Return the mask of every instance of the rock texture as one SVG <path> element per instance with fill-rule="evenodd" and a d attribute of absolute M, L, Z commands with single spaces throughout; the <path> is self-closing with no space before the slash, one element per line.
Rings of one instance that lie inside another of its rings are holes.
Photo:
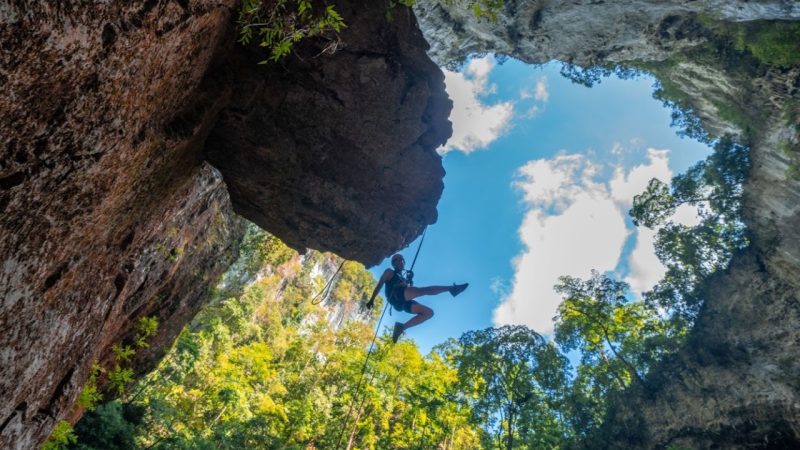
<path fill-rule="evenodd" d="M 219 173 L 201 161 L 198 149 L 221 105 L 220 96 L 196 97 L 197 88 L 224 35 L 231 13 L 228 5 L 213 3 L 110 3 L 18 2 L 0 4 L 0 58 L 0 256 L 0 448 L 35 449 L 48 435 L 55 421 L 68 417 L 93 361 L 108 359 L 110 345 L 128 340 L 139 317 L 154 316 L 161 322 L 147 357 L 140 353 L 141 369 L 146 369 L 194 313 L 209 289 L 209 282 L 223 272 L 235 254 L 235 244 L 241 232 Z M 196 110 L 197 122 L 181 128 L 180 111 Z"/>
<path fill-rule="evenodd" d="M 745 220 L 753 234 L 754 242 L 747 251 L 735 256 L 728 270 L 711 278 L 705 288 L 705 304 L 687 343 L 681 352 L 666 361 L 648 378 L 648 389 L 633 388 L 621 402 L 623 406 L 607 421 L 607 446 L 630 448 L 660 448 L 668 446 L 694 448 L 797 448 L 800 442 L 800 358 L 800 302 L 800 180 L 790 175 L 790 166 L 798 163 L 779 149 L 783 143 L 793 141 L 796 149 L 798 123 L 770 127 L 751 147 L 752 173 L 745 187 Z M 800 77 L 796 71 L 789 71 L 790 78 L 795 80 L 793 107 L 800 110 L 796 93 L 800 86 Z M 773 123 L 780 124 L 779 110 L 772 113 Z"/>
<path fill-rule="evenodd" d="M 333 57 L 321 56 L 331 41 L 322 39 L 301 43 L 296 49 L 297 57 L 288 58 L 279 65 L 257 66 L 263 56 L 253 52 L 230 62 L 218 77 L 233 88 L 231 105 L 223 111 L 205 146 L 210 162 L 222 171 L 237 212 L 276 235 L 293 248 L 309 247 L 329 251 L 371 265 L 379 263 L 385 256 L 407 245 L 421 233 L 423 226 L 436 222 L 436 206 L 443 188 L 441 158 L 435 151 L 452 134 L 448 117 L 452 104 L 444 91 L 443 73 L 424 53 L 427 46 L 409 10 L 396 8 L 390 21 L 386 19 L 387 6 L 384 2 L 358 1 L 336 5 L 347 23 Z"/>
<path fill-rule="evenodd" d="M 583 0 L 556 2 L 545 0 L 507 0 L 496 21 L 476 20 L 470 9 L 464 8 L 457 3 L 446 7 L 433 0 L 421 0 L 415 6 L 415 11 L 431 47 L 430 56 L 442 65 L 457 62 L 471 54 L 500 53 L 534 64 L 556 60 L 586 67 L 594 64 L 664 59 L 676 50 L 697 44 L 697 38 L 684 27 L 686 17 L 699 14 L 734 22 L 763 19 L 800 20 L 800 4 L 792 0 L 712 0 L 688 1 L 617 0 L 613 1 Z"/>
<path fill-rule="evenodd" d="M 385 10 L 364 1 L 340 7 L 350 27 L 341 37 L 341 50 L 333 55 L 305 54 L 321 42 L 310 42 L 298 51 L 306 59 L 268 68 L 254 66 L 259 57 L 235 43 L 236 0 L 150 0 L 143 2 L 51 2 L 0 0 L 0 294 L 0 448 L 36 448 L 48 435 L 56 421 L 78 416 L 72 406 L 87 378 L 92 362 L 111 363 L 111 345 L 131 342 L 139 317 L 158 317 L 158 334 L 134 358 L 138 373 L 151 368 L 206 297 L 210 286 L 231 262 L 244 229 L 232 206 L 296 246 L 314 245 L 370 264 L 398 249 L 436 219 L 435 206 L 441 191 L 441 160 L 433 150 L 449 136 L 449 103 L 443 92 L 442 76 L 427 58 L 412 13 L 403 13 L 387 24 Z M 224 171 L 234 203 L 219 171 L 204 161 L 207 154 Z M 357 26 L 370 25 L 361 35 Z"/>
<path fill-rule="evenodd" d="M 477 21 L 467 12 L 422 2 L 417 7 L 423 29 L 432 46 L 432 54 L 440 63 L 453 63 L 472 53 L 499 52 L 533 64 L 555 59 L 579 65 L 658 63 L 660 80 L 684 94 L 705 128 L 714 136 L 732 132 L 750 141 L 752 170 L 745 188 L 744 219 L 753 234 L 754 245 L 734 258 L 729 269 L 707 281 L 705 306 L 685 348 L 649 374 L 647 389 L 633 386 L 618 403 L 602 434 L 587 444 L 597 448 L 800 448 L 800 358 L 800 206 L 800 182 L 793 172 L 800 162 L 798 113 L 800 109 L 800 68 L 739 70 L 712 58 L 692 59 L 691 49 L 707 42 L 708 34 L 697 19 L 700 14 L 732 21 L 764 19 L 800 20 L 800 3 L 785 1 L 684 2 L 510 1 L 496 23 Z M 726 106 L 739 117 L 724 114 L 720 105 Z M 755 126 L 743 134 L 742 122 Z"/>

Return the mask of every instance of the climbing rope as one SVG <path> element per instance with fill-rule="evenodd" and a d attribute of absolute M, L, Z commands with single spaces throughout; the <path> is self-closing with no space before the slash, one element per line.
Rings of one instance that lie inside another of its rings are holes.
<path fill-rule="evenodd" d="M 372 355 L 374 346 L 381 324 L 389 305 L 388 302 L 384 305 L 384 308 L 377 325 L 370 345 L 362 367 L 360 376 L 356 386 L 355 393 L 353 400 L 354 400 L 358 397 L 360 389 L 367 367 L 370 356 Z M 341 438 L 342 438 L 347 427 L 346 426 L 349 421 L 353 409 L 354 401 L 350 401 L 350 406 L 346 415 L 344 423 L 345 426 L 341 427 L 341 431 L 337 440 L 337 444 L 335 448 L 340 448 Z"/>
<path fill-rule="evenodd" d="M 340 448 L 341 440 L 348 428 L 347 425 L 350 419 L 354 404 L 359 395 L 360 388 L 367 368 L 369 359 L 373 352 L 373 349 L 382 321 L 389 306 L 387 301 L 384 308 L 377 325 L 367 354 L 364 361 L 359 379 L 356 386 L 355 393 L 351 402 L 347 413 L 345 417 L 344 426 L 341 427 L 341 431 L 337 440 L 337 444 L 335 448 Z M 415 265 L 423 243 L 427 229 L 427 226 L 423 231 L 422 236 L 410 268 L 407 272 L 407 278 L 410 283 L 413 279 L 413 269 Z M 364 395 L 359 404 L 359 410 L 363 406 L 366 396 Z M 369 384 L 374 377 L 372 373 Z"/>
<path fill-rule="evenodd" d="M 337 275 L 342 268 L 346 261 L 347 260 L 343 260 L 335 272 L 330 278 L 326 284 L 321 291 L 312 298 L 311 304 L 317 305 L 323 302 L 329 295 L 333 285 L 333 281 L 335 280 Z"/>
<path fill-rule="evenodd" d="M 423 231 L 422 236 L 413 260 L 410 269 L 408 270 L 412 275 L 412 279 L 413 277 L 413 269 L 415 265 L 424 241 L 427 230 L 427 226 Z"/>

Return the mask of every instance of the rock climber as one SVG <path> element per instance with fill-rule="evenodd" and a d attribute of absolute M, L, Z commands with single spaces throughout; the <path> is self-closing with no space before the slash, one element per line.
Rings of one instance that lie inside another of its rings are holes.
<path fill-rule="evenodd" d="M 468 283 L 460 284 L 454 284 L 450 286 L 436 286 L 418 287 L 412 286 L 413 274 L 409 271 L 404 275 L 405 260 L 401 254 L 395 254 L 391 259 L 392 269 L 386 269 L 380 278 L 366 307 L 372 308 L 375 298 L 380 290 L 381 286 L 385 285 L 385 294 L 388 301 L 395 309 L 413 314 L 415 315 L 405 323 L 396 322 L 393 330 L 392 341 L 396 342 L 406 329 L 420 324 L 431 318 L 434 314 L 432 309 L 419 303 L 415 299 L 421 296 L 430 295 L 436 295 L 448 291 L 454 298 L 468 287 Z"/>

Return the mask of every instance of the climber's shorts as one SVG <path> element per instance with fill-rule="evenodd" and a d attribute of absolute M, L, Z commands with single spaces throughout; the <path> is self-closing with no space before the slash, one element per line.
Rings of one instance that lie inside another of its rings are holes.
<path fill-rule="evenodd" d="M 406 312 L 411 314 L 411 308 L 413 304 L 419 304 L 414 300 L 406 300 L 404 295 L 405 287 L 399 286 L 392 291 L 392 294 L 388 300 L 391 305 L 397 310 Z"/>

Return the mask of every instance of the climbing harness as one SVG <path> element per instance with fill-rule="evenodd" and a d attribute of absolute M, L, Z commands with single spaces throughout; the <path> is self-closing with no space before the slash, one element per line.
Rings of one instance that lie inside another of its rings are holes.
<path fill-rule="evenodd" d="M 404 278 L 407 286 L 413 286 L 413 282 L 414 274 L 413 270 L 421 250 L 425 237 L 427 230 L 427 226 L 423 231 L 423 232 L 410 268 L 404 271 L 400 276 Z M 393 304 L 393 308 L 400 311 L 402 310 Z M 392 315 L 391 309 L 389 312 L 390 316 Z M 387 301 L 391 300 L 387 298 Z"/>

